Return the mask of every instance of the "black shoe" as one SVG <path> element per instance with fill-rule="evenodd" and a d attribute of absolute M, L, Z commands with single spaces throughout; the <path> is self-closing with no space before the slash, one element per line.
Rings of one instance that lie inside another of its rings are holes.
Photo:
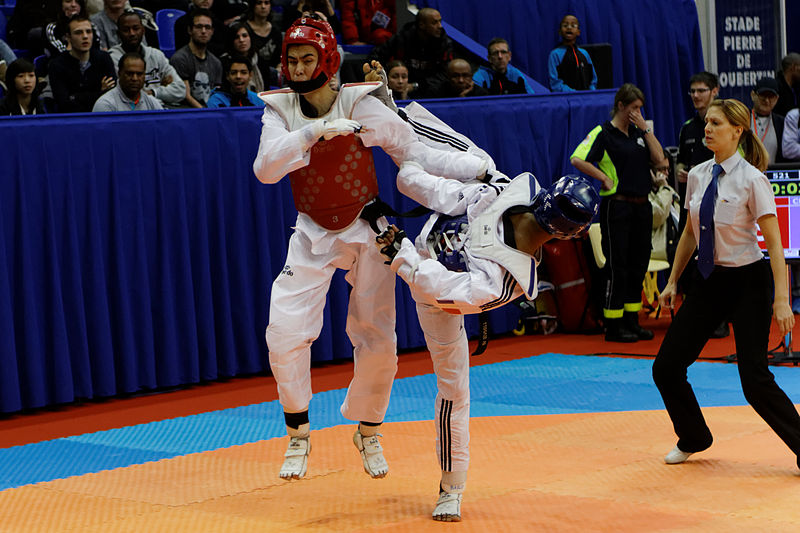
<path fill-rule="evenodd" d="M 728 322 L 723 322 L 712 332 L 711 337 L 716 339 L 728 337 L 730 334 L 730 330 Z"/>
<path fill-rule="evenodd" d="M 654 332 L 651 330 L 643 328 L 639 325 L 638 318 L 638 313 L 634 312 L 626 312 L 623 318 L 626 328 L 635 334 L 639 340 L 652 340 L 654 337 Z"/>
<path fill-rule="evenodd" d="M 628 328 L 627 328 L 622 319 L 614 319 L 612 320 L 607 320 L 607 327 L 605 335 L 605 341 L 612 342 L 631 343 L 639 341 L 639 336 L 634 332 Z"/>

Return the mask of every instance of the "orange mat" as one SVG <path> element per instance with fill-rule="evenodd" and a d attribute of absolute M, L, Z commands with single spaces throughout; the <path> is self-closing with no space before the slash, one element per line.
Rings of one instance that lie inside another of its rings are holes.
<path fill-rule="evenodd" d="M 436 523 L 429 518 L 436 495 L 439 473 L 433 449 L 434 422 L 392 423 L 384 426 L 384 443 L 391 473 L 384 480 L 371 480 L 364 472 L 351 440 L 353 427 L 341 426 L 313 432 L 309 472 L 303 481 L 284 482 L 277 477 L 286 439 L 277 439 L 0 491 L 0 531 L 5 533 L 68 532 L 95 533 L 128 532 L 164 533 L 322 531 L 519 531 L 568 532 L 572 531 L 793 532 L 800 530 L 800 480 L 793 455 L 749 407 L 723 407 L 704 410 L 715 437 L 715 445 L 682 465 L 665 466 L 661 458 L 676 442 L 664 411 L 479 418 L 472 420 L 472 463 L 461 523 Z"/>

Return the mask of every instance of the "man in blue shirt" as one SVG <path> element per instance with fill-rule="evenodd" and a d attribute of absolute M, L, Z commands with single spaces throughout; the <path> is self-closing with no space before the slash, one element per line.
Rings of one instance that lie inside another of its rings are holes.
<path fill-rule="evenodd" d="M 527 81 L 520 70 L 510 65 L 511 53 L 508 42 L 501 38 L 494 38 L 488 44 L 488 58 L 491 68 L 481 66 L 473 77 L 475 84 L 487 89 L 490 95 L 511 94 L 533 94 L 534 90 Z"/>
<path fill-rule="evenodd" d="M 223 87 L 214 89 L 207 103 L 207 108 L 230 107 L 240 107 L 249 106 L 264 107 L 265 103 L 260 99 L 256 93 L 248 89 L 252 74 L 252 65 L 247 58 L 234 56 L 225 66 Z"/>
<path fill-rule="evenodd" d="M 551 51 L 548 60 L 548 68 L 550 89 L 555 92 L 564 92 L 580 90 L 595 90 L 597 85 L 597 75 L 588 52 L 576 45 L 577 39 L 580 35 L 580 29 L 578 19 L 572 15 L 565 15 L 561 22 L 559 31 L 562 41 L 558 47 Z"/>

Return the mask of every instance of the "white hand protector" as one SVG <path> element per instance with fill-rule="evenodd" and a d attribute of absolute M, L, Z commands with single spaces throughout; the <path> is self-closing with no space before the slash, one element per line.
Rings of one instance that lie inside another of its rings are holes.
<path fill-rule="evenodd" d="M 360 132 L 362 126 L 357 121 L 341 118 L 340 118 L 332 121 L 323 121 L 323 127 L 321 135 L 326 141 L 340 135 L 348 135 Z"/>
<path fill-rule="evenodd" d="M 339 135 L 348 135 L 360 132 L 361 128 L 360 123 L 352 120 L 342 118 L 331 121 L 322 120 L 318 120 L 306 126 L 302 129 L 303 141 L 303 150 L 307 151 L 322 138 L 329 140 Z"/>

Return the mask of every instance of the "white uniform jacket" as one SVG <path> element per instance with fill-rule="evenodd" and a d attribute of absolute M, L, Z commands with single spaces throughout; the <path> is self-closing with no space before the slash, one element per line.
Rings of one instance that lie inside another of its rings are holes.
<path fill-rule="evenodd" d="M 328 113 L 313 119 L 303 115 L 300 109 L 299 95 L 289 90 L 267 92 L 259 95 L 266 103 L 262 118 L 262 130 L 258 152 L 253 165 L 254 173 L 262 183 L 276 183 L 288 173 L 308 165 L 310 160 L 310 149 L 317 140 L 309 137 L 312 122 L 322 119 L 330 121 L 340 118 L 353 119 L 363 126 L 359 136 L 363 144 L 368 147 L 379 146 L 399 165 L 406 161 L 415 161 L 433 174 L 449 176 L 458 179 L 475 178 L 485 166 L 481 159 L 471 154 L 438 150 L 428 147 L 420 141 L 409 125 L 375 98 L 369 95 L 381 82 L 349 84 L 342 86 L 336 100 Z M 296 227 L 310 238 L 314 253 L 327 253 L 334 239 L 340 239 L 346 242 L 360 241 L 361 237 L 347 235 L 361 225 L 355 224 L 338 233 L 334 234 L 317 225 L 309 216 L 299 212 Z"/>
<path fill-rule="evenodd" d="M 409 284 L 414 299 L 419 303 L 432 305 L 452 314 L 474 314 L 501 306 L 524 294 L 531 300 L 537 295 L 537 273 L 538 260 L 506 245 L 503 240 L 502 214 L 513 205 L 528 205 L 540 187 L 531 173 L 524 173 L 511 180 L 495 171 L 492 183 L 484 184 L 476 180 L 465 183 L 428 174 L 418 167 L 405 165 L 398 175 L 398 187 L 401 192 L 435 211 L 426 223 L 416 241 L 416 248 L 409 240 L 405 240 L 390 267 Z M 465 239 L 464 249 L 467 269 L 463 272 L 450 271 L 429 254 L 426 241 L 439 215 L 460 215 L 466 213 L 469 226 Z"/>

